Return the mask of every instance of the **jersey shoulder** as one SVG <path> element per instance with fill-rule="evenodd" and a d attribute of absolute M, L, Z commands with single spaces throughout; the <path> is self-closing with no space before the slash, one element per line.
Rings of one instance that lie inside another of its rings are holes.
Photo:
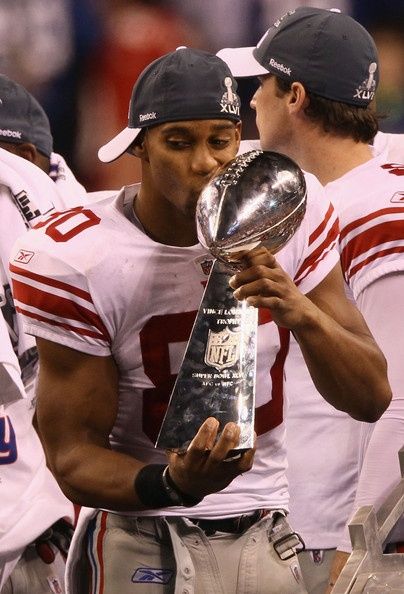
<path fill-rule="evenodd" d="M 51 274 L 53 268 L 59 267 L 59 274 L 65 269 L 73 269 L 85 275 L 90 273 L 93 268 L 102 265 L 108 266 L 111 256 L 111 249 L 119 251 L 126 228 L 136 235 L 136 229 L 126 218 L 117 206 L 115 196 L 102 201 L 91 206 L 79 206 L 63 211 L 57 211 L 45 218 L 31 230 L 19 238 L 14 245 L 11 255 L 11 265 L 19 265 L 40 272 L 46 270 Z"/>

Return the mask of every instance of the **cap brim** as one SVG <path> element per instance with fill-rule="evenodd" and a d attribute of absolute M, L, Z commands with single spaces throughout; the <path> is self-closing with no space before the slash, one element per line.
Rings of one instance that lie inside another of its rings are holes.
<path fill-rule="evenodd" d="M 122 155 L 137 137 L 142 128 L 126 128 L 122 131 L 106 144 L 99 149 L 98 154 L 99 159 L 103 162 L 109 162 L 113 161 Z"/>
<path fill-rule="evenodd" d="M 253 55 L 253 51 L 256 47 L 242 47 L 238 48 L 224 48 L 217 52 L 217 56 L 227 63 L 234 77 L 247 77 L 258 76 L 268 74 L 269 71 L 258 62 Z"/>

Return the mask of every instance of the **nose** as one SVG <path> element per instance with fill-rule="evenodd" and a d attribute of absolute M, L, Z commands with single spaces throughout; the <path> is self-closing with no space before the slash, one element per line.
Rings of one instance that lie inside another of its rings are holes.
<path fill-rule="evenodd" d="M 192 157 L 191 168 L 193 172 L 199 175 L 204 176 L 212 175 L 219 165 L 218 161 L 207 146 L 200 146 L 195 148 Z"/>
<path fill-rule="evenodd" d="M 250 101 L 250 107 L 254 110 L 256 110 L 256 98 L 258 91 L 258 89 L 254 94 Z"/>

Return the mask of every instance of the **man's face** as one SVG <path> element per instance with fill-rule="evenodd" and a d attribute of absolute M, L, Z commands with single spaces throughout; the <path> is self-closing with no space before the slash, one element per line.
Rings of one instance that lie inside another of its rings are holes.
<path fill-rule="evenodd" d="M 252 108 L 256 111 L 256 123 L 259 133 L 261 145 L 264 150 L 269 150 L 281 152 L 286 152 L 290 139 L 291 132 L 289 114 L 287 108 L 287 95 L 282 95 L 278 90 L 275 77 L 270 74 L 259 77 L 260 85 L 253 97 L 250 104 Z"/>
<path fill-rule="evenodd" d="M 218 171 L 224 165 L 236 156 L 240 141 L 240 125 L 228 120 L 218 120 L 207 120 L 183 121 L 163 124 L 147 130 L 144 143 L 148 165 L 148 176 L 153 194 L 158 196 L 163 209 L 165 201 L 168 208 L 173 207 L 187 217 L 194 219 L 197 200 L 203 188 Z"/>

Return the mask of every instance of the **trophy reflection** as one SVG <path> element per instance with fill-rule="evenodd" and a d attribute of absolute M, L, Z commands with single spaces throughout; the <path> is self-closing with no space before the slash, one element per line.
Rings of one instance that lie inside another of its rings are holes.
<path fill-rule="evenodd" d="M 185 450 L 205 419 L 212 416 L 220 422 L 220 431 L 230 421 L 236 422 L 241 430 L 238 450 L 253 447 L 254 434 L 255 389 L 258 309 L 236 300 L 228 283 L 234 272 L 242 269 L 242 259 L 248 251 L 262 245 L 274 253 L 280 250 L 293 235 L 303 219 L 306 206 L 306 186 L 303 172 L 290 158 L 277 153 L 255 150 L 241 155 L 229 163 L 204 189 L 198 201 L 196 216 L 199 241 L 215 258 L 156 444 L 159 448 Z"/>

